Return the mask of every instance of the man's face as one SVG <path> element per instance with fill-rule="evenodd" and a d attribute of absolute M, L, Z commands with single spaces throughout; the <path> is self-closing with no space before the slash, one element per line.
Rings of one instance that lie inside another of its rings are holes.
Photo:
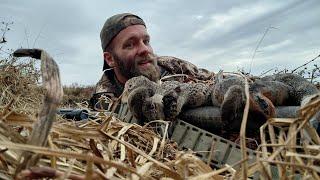
<path fill-rule="evenodd" d="M 120 32 L 112 41 L 113 45 L 113 50 L 111 54 L 115 64 L 116 68 L 114 69 L 117 76 L 122 76 L 127 80 L 133 77 L 141 75 L 145 76 L 153 81 L 158 81 L 160 74 L 159 67 L 157 66 L 157 62 L 156 57 L 153 53 L 152 47 L 149 45 L 150 39 L 145 27 L 142 25 L 134 25 L 128 27 Z"/>

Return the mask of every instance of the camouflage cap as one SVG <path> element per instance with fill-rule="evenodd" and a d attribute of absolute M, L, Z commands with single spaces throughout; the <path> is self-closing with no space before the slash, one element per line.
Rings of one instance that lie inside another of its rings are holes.
<path fill-rule="evenodd" d="M 101 42 L 102 50 L 105 52 L 106 49 L 111 42 L 114 37 L 121 31 L 129 26 L 134 25 L 142 25 L 146 26 L 144 22 L 139 16 L 129 13 L 124 13 L 120 14 L 117 14 L 107 19 L 100 33 Z M 104 70 L 110 67 L 108 65 L 105 61 L 104 64 L 103 70 Z"/>

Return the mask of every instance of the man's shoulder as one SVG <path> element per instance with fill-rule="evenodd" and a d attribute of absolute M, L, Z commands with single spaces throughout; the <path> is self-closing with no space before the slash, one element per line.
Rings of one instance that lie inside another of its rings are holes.
<path fill-rule="evenodd" d="M 106 93 L 114 95 L 117 94 L 117 88 L 115 84 L 112 80 L 107 74 L 107 73 L 104 72 L 101 77 L 99 81 L 97 82 L 96 86 L 95 93 Z"/>
<path fill-rule="evenodd" d="M 163 66 L 170 66 L 168 67 L 180 64 L 181 65 L 187 66 L 191 66 L 192 68 L 196 68 L 196 66 L 190 62 L 173 56 L 159 56 L 157 60 L 158 60 L 158 65 Z"/>
<path fill-rule="evenodd" d="M 206 80 L 211 79 L 214 75 L 214 73 L 207 70 L 208 69 L 199 68 L 195 65 L 188 61 L 178 58 L 171 56 L 159 56 L 157 61 L 159 66 L 167 71 L 171 74 L 185 74 L 193 77 L 200 80 Z"/>

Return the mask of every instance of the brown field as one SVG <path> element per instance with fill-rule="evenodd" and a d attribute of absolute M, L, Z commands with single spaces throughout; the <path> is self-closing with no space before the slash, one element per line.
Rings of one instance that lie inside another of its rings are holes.
<path fill-rule="evenodd" d="M 246 149 L 245 123 L 241 130 L 240 137 L 242 160 L 234 164 L 226 165 L 220 169 L 214 169 L 196 157 L 192 151 L 181 151 L 177 148 L 177 144 L 164 137 L 160 137 L 147 125 L 143 126 L 125 123 L 106 112 L 92 113 L 92 117 L 87 121 L 75 122 L 47 113 L 46 110 L 56 106 L 48 101 L 51 97 L 46 93 L 50 90 L 41 87 L 40 71 L 36 69 L 34 61 L 29 59 L 21 63 L 17 59 L 11 57 L 0 61 L 0 174 L 0 179 L 37 179 L 41 178 L 78 179 L 183 179 L 244 179 L 258 172 L 260 178 L 272 179 L 271 166 L 282 177 L 290 179 L 298 175 L 305 179 L 320 179 L 319 167 L 320 143 L 319 137 L 307 122 L 320 108 L 320 95 L 316 95 L 301 109 L 299 118 L 287 119 L 272 118 L 260 128 L 261 143 L 256 150 L 257 156 L 255 162 L 248 164 Z M 79 103 L 88 99 L 93 91 L 93 87 L 86 87 L 73 85 L 64 89 L 65 94 L 59 107 L 74 107 Z M 241 164 L 241 170 L 235 170 L 233 166 Z M 44 144 L 37 144 L 42 138 L 46 140 Z M 168 122 L 158 121 L 158 123 L 163 123 L 168 129 Z M 53 122 L 49 127 L 45 124 L 49 122 Z M 37 136 L 33 135 L 38 132 L 42 132 Z M 213 148 L 210 153 L 215 153 Z M 43 130 L 48 127 L 48 131 Z"/>

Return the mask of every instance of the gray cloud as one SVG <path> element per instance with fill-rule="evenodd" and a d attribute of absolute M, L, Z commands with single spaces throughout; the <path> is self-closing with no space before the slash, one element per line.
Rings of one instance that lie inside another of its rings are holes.
<path fill-rule="evenodd" d="M 294 0 L 286 1 L 238 1 L 234 0 L 226 1 L 216 1 L 208 0 L 187 2 L 182 0 L 130 1 L 85 1 L 38 1 L 34 0 L 20 1 L 0 0 L 0 20 L 15 21 L 7 35 L 8 42 L 6 46 L 14 49 L 20 47 L 39 47 L 47 50 L 57 61 L 60 66 L 63 84 L 77 83 L 82 84 L 94 84 L 100 77 L 103 62 L 99 36 L 100 29 L 107 18 L 116 13 L 127 12 L 136 13 L 146 21 L 151 38 L 151 43 L 156 53 L 160 55 L 170 55 L 185 59 L 201 67 L 215 71 L 222 69 L 229 71 L 234 71 L 238 68 L 249 70 L 254 50 L 266 29 L 271 26 L 278 29 L 270 29 L 263 40 L 253 61 L 252 73 L 258 74 L 270 68 L 294 68 L 319 54 L 320 41 L 318 37 L 320 33 L 320 26 L 318 18 L 320 14 L 320 5 L 317 0 L 299 1 Z"/>

